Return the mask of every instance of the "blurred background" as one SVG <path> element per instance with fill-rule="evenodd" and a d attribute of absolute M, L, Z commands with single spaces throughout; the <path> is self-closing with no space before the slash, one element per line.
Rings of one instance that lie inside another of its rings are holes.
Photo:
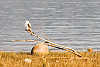
<path fill-rule="evenodd" d="M 11 42 L 11 40 L 16 39 L 20 39 L 18 40 L 32 38 L 30 39 L 37 40 L 42 42 L 44 42 L 31 35 L 25 31 L 25 21 L 28 20 L 29 20 L 32 26 L 32 30 L 35 34 L 41 36 L 39 37 L 45 38 L 39 31 L 37 27 L 37 25 L 38 25 L 45 35 L 52 41 L 57 44 L 72 48 L 76 50 L 77 51 L 85 51 L 89 48 L 91 48 L 95 51 L 100 51 L 100 1 L 98 0 L 0 0 L 0 50 L 9 51 L 18 51 L 27 52 L 31 51 L 32 47 L 39 43 L 31 42 Z M 62 51 L 57 49 L 49 47 L 50 50 L 53 51 Z"/>

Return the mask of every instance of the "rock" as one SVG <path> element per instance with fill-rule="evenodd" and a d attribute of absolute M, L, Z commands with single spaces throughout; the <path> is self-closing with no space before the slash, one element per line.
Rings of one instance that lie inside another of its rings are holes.
<path fill-rule="evenodd" d="M 33 47 L 31 51 L 31 55 L 34 54 L 45 54 L 49 53 L 48 46 L 45 45 L 45 43 L 41 43 L 43 44 L 39 44 Z"/>
<path fill-rule="evenodd" d="M 28 63 L 31 63 L 32 62 L 31 59 L 25 59 L 24 61 Z"/>

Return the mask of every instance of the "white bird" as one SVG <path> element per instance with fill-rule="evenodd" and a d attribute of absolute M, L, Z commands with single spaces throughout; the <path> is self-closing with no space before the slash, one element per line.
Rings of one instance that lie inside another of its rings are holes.
<path fill-rule="evenodd" d="M 25 25 L 26 30 L 27 30 L 31 31 L 31 25 L 27 19 Z"/>

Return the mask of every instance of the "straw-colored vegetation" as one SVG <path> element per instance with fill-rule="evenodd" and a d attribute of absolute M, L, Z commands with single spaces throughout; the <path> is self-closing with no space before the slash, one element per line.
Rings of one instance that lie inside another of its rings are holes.
<path fill-rule="evenodd" d="M 100 52 L 91 52 L 93 53 L 86 52 L 80 52 L 80 55 L 81 53 L 83 57 L 79 57 L 69 52 L 50 52 L 49 54 L 45 55 L 31 55 L 30 53 L 22 52 L 14 53 L 16 52 L 0 52 L 0 67 L 100 67 Z M 31 61 L 31 63 L 26 62 L 25 59 L 30 59 Z"/>

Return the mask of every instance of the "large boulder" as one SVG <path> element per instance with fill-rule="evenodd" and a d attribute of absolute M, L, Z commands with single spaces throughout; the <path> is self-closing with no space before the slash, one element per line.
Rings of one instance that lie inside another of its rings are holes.
<path fill-rule="evenodd" d="M 40 43 L 42 44 L 39 44 L 33 47 L 31 51 L 31 55 L 34 54 L 45 54 L 49 53 L 48 46 L 45 45 L 45 43 Z"/>

